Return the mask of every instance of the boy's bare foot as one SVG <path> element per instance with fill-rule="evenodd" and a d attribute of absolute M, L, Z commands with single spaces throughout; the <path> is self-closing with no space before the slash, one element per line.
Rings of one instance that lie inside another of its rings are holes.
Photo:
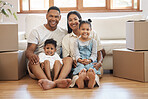
<path fill-rule="evenodd" d="M 79 73 L 79 77 L 76 82 L 76 83 L 79 89 L 80 88 L 84 88 L 84 81 L 86 78 L 86 69 L 82 69 Z"/>
<path fill-rule="evenodd" d="M 96 83 L 95 78 L 95 73 L 93 69 L 91 68 L 87 71 L 87 75 L 89 79 L 88 86 L 88 88 L 93 88 Z"/>
<path fill-rule="evenodd" d="M 55 82 L 58 88 L 69 88 L 69 87 L 71 83 L 71 79 L 59 79 L 55 80 Z"/>
<path fill-rule="evenodd" d="M 55 87 L 56 87 L 56 83 L 47 79 L 41 79 L 38 81 L 38 85 L 43 89 L 46 90 L 51 89 Z"/>

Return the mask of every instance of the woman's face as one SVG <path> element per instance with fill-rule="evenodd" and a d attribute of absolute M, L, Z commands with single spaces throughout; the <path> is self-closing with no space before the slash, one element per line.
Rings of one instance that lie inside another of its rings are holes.
<path fill-rule="evenodd" d="M 77 15 L 73 14 L 71 14 L 68 19 L 68 23 L 71 29 L 74 30 L 79 29 L 79 19 Z"/>

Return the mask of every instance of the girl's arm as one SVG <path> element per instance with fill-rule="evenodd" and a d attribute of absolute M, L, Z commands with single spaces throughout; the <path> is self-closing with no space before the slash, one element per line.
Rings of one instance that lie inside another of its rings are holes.
<path fill-rule="evenodd" d="M 74 56 L 76 60 L 77 62 L 79 58 L 79 61 L 81 59 L 78 46 L 78 42 L 77 40 L 74 44 L 74 49 L 75 53 L 74 51 Z"/>
<path fill-rule="evenodd" d="M 97 58 L 97 44 L 96 40 L 92 39 L 92 44 L 93 42 L 92 49 L 92 53 L 90 57 L 90 60 L 95 61 Z"/>

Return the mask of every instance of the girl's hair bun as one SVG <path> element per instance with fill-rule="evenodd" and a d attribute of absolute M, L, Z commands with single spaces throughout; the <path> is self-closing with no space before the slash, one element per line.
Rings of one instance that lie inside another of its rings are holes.
<path fill-rule="evenodd" d="M 87 20 L 91 23 L 93 21 L 90 19 Z"/>
<path fill-rule="evenodd" d="M 82 22 L 82 20 L 79 20 L 79 22 Z"/>

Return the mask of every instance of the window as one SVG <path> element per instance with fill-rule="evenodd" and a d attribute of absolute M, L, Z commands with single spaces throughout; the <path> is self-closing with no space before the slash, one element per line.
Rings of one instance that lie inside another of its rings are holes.
<path fill-rule="evenodd" d="M 20 2 L 20 12 L 23 13 L 39 13 L 46 12 L 49 7 L 52 6 L 56 6 L 60 8 L 62 12 L 67 12 L 71 10 L 77 10 L 81 12 L 103 12 L 120 11 L 140 11 L 140 0 L 19 0 Z"/>

